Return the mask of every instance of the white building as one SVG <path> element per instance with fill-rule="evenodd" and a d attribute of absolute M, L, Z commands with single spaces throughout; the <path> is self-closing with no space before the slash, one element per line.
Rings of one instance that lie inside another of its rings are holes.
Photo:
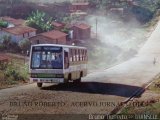
<path fill-rule="evenodd" d="M 36 29 L 26 26 L 16 26 L 14 27 L 6 28 L 2 28 L 0 31 L 0 38 L 4 37 L 3 36 L 7 35 L 11 36 L 11 40 L 15 42 L 19 42 L 21 40 L 25 38 L 29 38 L 35 36 L 36 34 Z"/>

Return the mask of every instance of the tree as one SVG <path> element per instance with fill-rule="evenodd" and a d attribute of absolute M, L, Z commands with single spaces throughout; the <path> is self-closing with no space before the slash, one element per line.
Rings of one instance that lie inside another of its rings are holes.
<path fill-rule="evenodd" d="M 3 44 L 5 47 L 5 49 L 10 50 L 11 46 L 11 36 L 7 35 L 4 35 L 2 39 L 3 39 Z"/>
<path fill-rule="evenodd" d="M 35 28 L 39 31 L 36 31 L 39 33 L 49 31 L 53 29 L 53 27 L 51 23 L 52 22 L 52 18 L 48 16 L 43 12 L 39 12 L 38 9 L 36 12 L 32 12 L 32 13 L 27 19 L 26 24 L 31 27 Z"/>
<path fill-rule="evenodd" d="M 0 27 L 4 28 L 8 27 L 8 23 L 2 20 L 0 20 Z"/>
<path fill-rule="evenodd" d="M 26 53 L 28 49 L 29 51 L 31 44 L 31 43 L 28 39 L 24 39 L 19 42 L 19 47 L 20 47 L 22 51 Z"/>
<path fill-rule="evenodd" d="M 4 35 L 2 39 L 2 43 L 0 47 L 1 50 L 6 50 L 12 52 L 19 52 L 20 50 L 20 48 L 17 43 L 11 40 L 11 36 L 7 35 Z"/>

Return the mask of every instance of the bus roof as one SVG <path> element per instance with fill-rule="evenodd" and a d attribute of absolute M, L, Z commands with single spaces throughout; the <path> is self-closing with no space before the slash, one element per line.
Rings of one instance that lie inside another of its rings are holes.
<path fill-rule="evenodd" d="M 37 44 L 35 45 L 31 45 L 34 46 L 53 46 L 62 47 L 75 48 L 88 49 L 85 47 L 77 46 L 67 45 L 55 44 Z"/>

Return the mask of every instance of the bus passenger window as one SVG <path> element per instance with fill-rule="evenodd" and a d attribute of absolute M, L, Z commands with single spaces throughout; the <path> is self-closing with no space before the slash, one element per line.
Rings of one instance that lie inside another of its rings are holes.
<path fill-rule="evenodd" d="M 78 50 L 78 61 L 80 61 L 80 50 Z"/>
<path fill-rule="evenodd" d="M 75 63 L 76 59 L 76 54 L 74 49 L 73 51 L 73 60 Z"/>
<path fill-rule="evenodd" d="M 85 58 L 86 62 L 88 58 L 87 57 L 87 49 L 86 51 Z"/>
<path fill-rule="evenodd" d="M 79 53 L 77 48 L 76 53 L 76 61 L 79 61 Z"/>
<path fill-rule="evenodd" d="M 75 58 L 75 62 L 76 60 L 76 50 L 74 50 L 75 52 L 74 56 Z"/>
<path fill-rule="evenodd" d="M 82 50 L 82 61 L 84 61 L 84 50 Z"/>
<path fill-rule="evenodd" d="M 70 50 L 70 62 L 74 61 L 73 60 L 73 53 L 71 48 Z"/>
<path fill-rule="evenodd" d="M 80 50 L 80 61 L 82 61 L 82 50 Z"/>
<path fill-rule="evenodd" d="M 84 61 L 86 61 L 86 50 L 84 50 Z"/>
<path fill-rule="evenodd" d="M 80 52 L 78 52 L 79 56 L 78 58 L 80 62 L 81 60 L 81 50 L 77 50 Z"/>
<path fill-rule="evenodd" d="M 43 68 L 47 67 L 46 66 L 46 62 L 48 62 L 46 60 L 47 56 L 45 52 L 42 52 L 42 58 L 41 65 L 39 65 Z"/>

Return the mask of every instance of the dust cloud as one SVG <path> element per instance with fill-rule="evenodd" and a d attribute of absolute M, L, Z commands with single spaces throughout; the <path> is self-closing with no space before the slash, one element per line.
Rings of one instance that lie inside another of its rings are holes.
<path fill-rule="evenodd" d="M 119 18 L 110 16 L 103 16 L 89 15 L 86 20 L 92 27 L 92 33 L 94 33 L 94 37 L 95 37 L 96 31 L 96 18 L 97 20 L 97 39 L 93 39 L 93 40 L 89 46 L 89 60 L 90 58 L 89 64 L 89 68 L 92 69 L 102 69 L 110 67 L 123 62 L 135 56 L 140 48 L 142 47 L 147 39 L 148 32 L 147 31 L 145 27 L 140 24 L 137 20 L 132 18 L 131 20 L 127 21 L 125 21 Z"/>

